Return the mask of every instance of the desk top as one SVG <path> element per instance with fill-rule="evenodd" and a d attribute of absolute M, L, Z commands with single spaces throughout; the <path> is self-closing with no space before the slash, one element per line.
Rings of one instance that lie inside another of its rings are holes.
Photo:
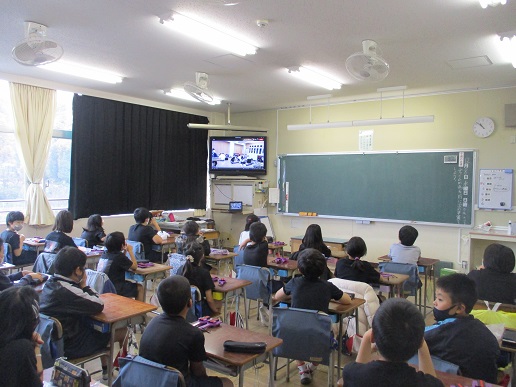
<path fill-rule="evenodd" d="M 381 284 L 397 286 L 400 285 L 407 280 L 408 280 L 409 276 L 410 275 L 395 273 L 389 273 L 386 272 L 382 273 L 390 276 L 386 277 L 381 275 L 380 278 L 380 282 Z"/>
<path fill-rule="evenodd" d="M 350 240 L 346 239 L 340 238 L 327 237 L 323 237 L 323 242 L 333 243 L 340 244 L 345 244 Z M 293 240 L 291 239 L 302 240 L 304 237 L 304 235 L 299 235 L 301 236 L 294 236 L 289 239 Z"/>
<path fill-rule="evenodd" d="M 127 319 L 136 316 L 142 315 L 157 309 L 156 306 L 112 293 L 106 293 L 99 296 L 104 302 L 104 308 L 101 313 L 91 316 L 94 319 L 98 321 L 111 324 L 121 320 Z"/>
<path fill-rule="evenodd" d="M 438 262 L 440 262 L 440 260 L 438 259 L 430 258 L 420 257 L 417 264 L 419 265 L 417 266 L 429 267 L 434 265 Z M 383 261 L 391 261 L 391 258 L 387 255 L 383 255 L 385 256 L 378 257 L 378 260 Z"/>
<path fill-rule="evenodd" d="M 267 344 L 266 353 L 282 344 L 283 340 L 278 338 L 273 337 L 266 334 L 243 329 L 228 325 L 223 323 L 218 327 L 209 329 L 209 333 L 204 333 L 205 341 L 205 349 L 208 356 L 239 367 L 243 366 L 262 354 L 256 354 L 229 352 L 224 350 L 223 345 L 224 341 L 229 340 L 248 342 L 264 342 Z"/>
<path fill-rule="evenodd" d="M 45 242 L 37 242 L 40 240 L 45 238 L 27 238 L 24 240 L 24 244 L 34 247 L 40 247 L 45 246 Z"/>
<path fill-rule="evenodd" d="M 154 263 L 154 265 L 149 267 L 143 268 L 137 268 L 137 269 L 133 271 L 138 274 L 145 275 L 161 272 L 163 272 L 172 269 L 172 266 L 171 266 L 164 264 Z"/>
<path fill-rule="evenodd" d="M 219 285 L 218 282 L 214 282 L 215 286 L 215 287 L 214 291 L 222 293 L 228 293 L 241 288 L 251 285 L 252 283 L 251 281 L 240 279 L 229 277 L 223 277 L 226 281 L 226 283 L 222 286 Z M 215 277 L 213 274 L 211 278 Z"/>
<path fill-rule="evenodd" d="M 329 306 L 329 312 L 332 313 L 342 315 L 350 314 L 351 313 L 357 308 L 361 305 L 365 303 L 365 299 L 355 298 L 353 299 L 352 299 L 350 304 L 344 304 L 338 303 L 334 301 L 330 301 Z"/>
<path fill-rule="evenodd" d="M 462 376 L 444 372 L 436 370 L 436 375 L 438 379 L 442 381 L 445 386 L 458 386 L 460 385 L 465 387 L 470 386 L 479 386 L 481 385 L 478 380 L 476 380 Z M 499 385 L 483 382 L 482 386 L 489 387 L 494 387 Z"/>
<path fill-rule="evenodd" d="M 290 260 L 290 259 L 285 263 L 280 264 L 275 262 L 274 261 L 275 257 L 271 257 L 273 258 L 268 258 L 267 262 L 267 266 L 271 268 L 277 269 L 281 269 L 289 271 L 292 271 L 297 269 L 297 261 L 295 260 Z"/>
<path fill-rule="evenodd" d="M 206 258 L 210 259 L 219 260 L 229 259 L 237 256 L 238 255 L 237 253 L 229 252 L 227 253 L 229 254 L 211 254 L 206 257 Z"/>

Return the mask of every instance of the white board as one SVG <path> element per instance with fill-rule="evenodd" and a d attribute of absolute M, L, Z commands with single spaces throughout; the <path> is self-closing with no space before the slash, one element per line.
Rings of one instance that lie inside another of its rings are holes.
<path fill-rule="evenodd" d="M 242 201 L 244 205 L 248 205 L 252 206 L 253 204 L 253 185 L 239 185 L 235 184 L 234 186 L 233 184 L 233 200 L 236 201 Z"/>
<path fill-rule="evenodd" d="M 513 169 L 480 169 L 478 208 L 483 209 L 512 210 Z"/>
<path fill-rule="evenodd" d="M 229 204 L 229 202 L 233 200 L 232 197 L 232 189 L 231 185 L 227 185 L 219 184 L 220 185 L 215 185 L 214 190 L 214 197 L 213 199 L 215 204 Z"/>

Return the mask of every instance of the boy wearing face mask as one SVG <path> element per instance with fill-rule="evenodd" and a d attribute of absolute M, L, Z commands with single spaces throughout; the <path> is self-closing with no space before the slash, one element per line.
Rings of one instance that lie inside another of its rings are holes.
<path fill-rule="evenodd" d="M 13 255 L 11 258 L 12 260 L 11 264 L 18 265 L 28 263 L 34 263 L 36 258 L 35 254 L 29 254 L 32 252 L 23 250 L 23 244 L 26 237 L 18 232 L 23 228 L 24 217 L 23 213 L 19 211 L 10 211 L 6 217 L 6 223 L 7 229 L 0 234 L 5 243 L 9 243 L 11 247 Z"/>
<path fill-rule="evenodd" d="M 152 249 L 152 245 L 160 245 L 163 241 L 161 237 L 157 234 L 161 229 L 157 222 L 148 209 L 141 207 L 134 210 L 134 218 L 137 223 L 129 227 L 128 240 L 139 242 L 143 244 L 146 259 L 152 262 L 161 262 L 161 253 Z"/>
<path fill-rule="evenodd" d="M 436 285 L 436 294 L 433 313 L 436 321 L 434 325 L 426 327 L 424 336 L 431 354 L 451 363 L 458 365 L 463 376 L 475 379 L 480 379 L 495 384 L 497 380 L 497 368 L 496 363 L 500 350 L 496 338 L 484 324 L 469 314 L 477 300 L 476 284 L 464 274 L 453 274 L 439 278 Z"/>

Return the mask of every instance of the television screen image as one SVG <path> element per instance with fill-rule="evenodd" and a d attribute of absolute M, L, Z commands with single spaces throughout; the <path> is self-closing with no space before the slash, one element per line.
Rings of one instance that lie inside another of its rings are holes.
<path fill-rule="evenodd" d="M 219 174 L 250 175 L 261 175 L 266 174 L 266 137 L 262 136 L 251 137 L 229 136 L 224 137 L 210 137 L 210 173 Z"/>

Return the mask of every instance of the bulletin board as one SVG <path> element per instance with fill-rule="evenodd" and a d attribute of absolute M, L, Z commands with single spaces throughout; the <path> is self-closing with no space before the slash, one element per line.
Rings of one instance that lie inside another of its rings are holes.
<path fill-rule="evenodd" d="M 478 205 L 479 209 L 512 210 L 513 169 L 481 169 L 479 179 L 479 191 Z"/>

